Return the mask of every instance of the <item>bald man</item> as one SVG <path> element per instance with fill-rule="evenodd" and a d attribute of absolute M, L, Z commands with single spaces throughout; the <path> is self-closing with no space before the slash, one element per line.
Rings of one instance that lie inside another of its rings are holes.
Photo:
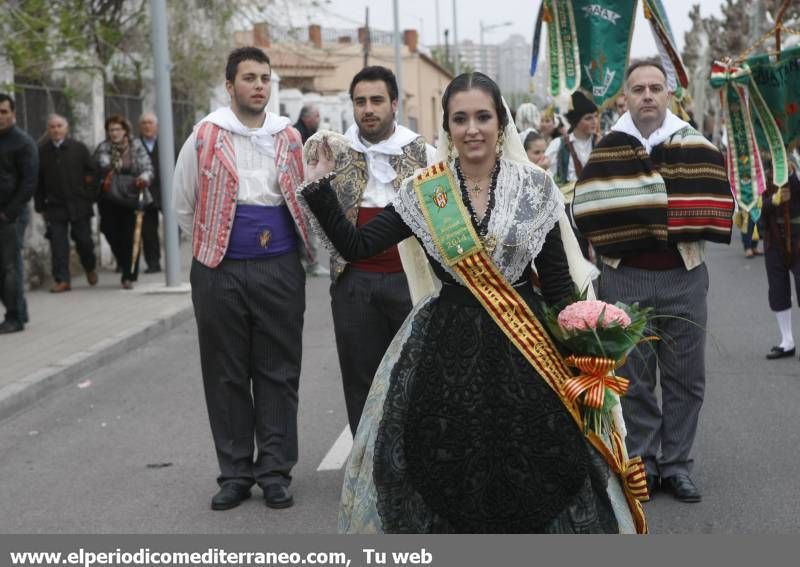
<path fill-rule="evenodd" d="M 54 283 L 50 291 L 54 293 L 61 293 L 71 290 L 71 275 L 69 269 L 70 245 L 69 238 L 71 234 L 88 282 L 92 287 L 97 283 L 96 260 L 91 232 L 90 220 L 94 213 L 93 204 L 96 197 L 94 178 L 95 174 L 94 162 L 88 149 L 83 143 L 68 136 L 69 124 L 66 118 L 53 113 L 47 120 L 47 140 L 39 145 L 39 181 L 34 197 L 35 210 L 43 216 L 49 228 L 51 251 L 51 264 Z"/>
<path fill-rule="evenodd" d="M 142 248 L 147 266 L 144 273 L 157 273 L 161 271 L 160 259 L 161 255 L 159 236 L 159 213 L 161 205 L 161 197 L 157 139 L 158 127 L 158 121 L 156 115 L 151 112 L 145 112 L 140 116 L 138 124 L 140 139 L 150 158 L 153 167 L 154 177 L 149 189 L 153 197 L 153 202 L 145 208 L 142 229 Z"/>

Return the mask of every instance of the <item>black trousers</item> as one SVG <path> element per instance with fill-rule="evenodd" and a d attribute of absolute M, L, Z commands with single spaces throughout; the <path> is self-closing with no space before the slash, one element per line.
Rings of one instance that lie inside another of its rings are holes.
<path fill-rule="evenodd" d="M 161 255 L 160 250 L 159 231 L 159 210 L 155 205 L 151 205 L 145 209 L 142 230 L 142 249 L 148 269 L 160 269 L 160 259 Z"/>
<path fill-rule="evenodd" d="M 247 486 L 257 483 L 263 488 L 271 484 L 290 485 L 290 473 L 298 458 L 297 412 L 302 350 L 302 332 L 305 307 L 305 274 L 296 251 L 274 258 L 254 260 L 225 260 L 213 270 L 193 259 L 190 276 L 193 302 L 198 331 L 203 380 L 210 423 L 220 469 L 218 484 L 235 483 Z"/>
<path fill-rule="evenodd" d="M 334 327 L 346 406 L 351 433 L 355 434 L 375 373 L 388 347 L 412 308 L 405 272 L 391 273 L 377 273 L 355 270 L 349 267 L 331 286 L 331 303 Z"/>
<path fill-rule="evenodd" d="M 16 222 L 11 222 L 0 220 L 0 298 L 6 309 L 5 320 L 22 323 L 20 311 L 19 292 L 18 288 L 19 284 L 17 258 L 18 249 L 17 230 Z"/>
<path fill-rule="evenodd" d="M 87 272 L 95 270 L 96 264 L 94 249 L 94 243 L 91 236 L 91 220 L 87 218 L 71 222 L 67 221 L 50 221 L 51 264 L 53 279 L 57 282 L 70 282 L 69 260 L 70 254 L 70 235 L 75 244 L 82 266 Z"/>
<path fill-rule="evenodd" d="M 138 274 L 138 260 L 131 271 L 131 262 L 133 242 L 133 234 L 135 226 L 135 211 L 107 200 L 102 199 L 100 209 L 101 218 L 100 223 L 100 229 L 106 238 L 118 264 L 122 271 L 121 280 L 136 281 Z"/>
<path fill-rule="evenodd" d="M 792 224 L 791 228 L 792 249 L 793 253 L 790 265 L 786 266 L 783 256 L 783 226 L 780 227 L 781 242 L 773 242 L 771 238 L 765 248 L 764 255 L 768 284 L 768 297 L 770 308 L 774 313 L 792 308 L 791 287 L 791 277 L 794 277 L 797 301 L 800 305 L 800 225 Z"/>

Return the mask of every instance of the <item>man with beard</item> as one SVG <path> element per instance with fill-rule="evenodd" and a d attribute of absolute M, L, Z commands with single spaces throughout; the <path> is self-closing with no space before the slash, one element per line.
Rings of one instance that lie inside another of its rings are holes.
<path fill-rule="evenodd" d="M 310 138 L 306 145 L 306 153 L 310 161 L 314 160 L 323 140 L 327 140 L 334 152 L 336 176 L 332 183 L 347 218 L 357 226 L 365 224 L 387 206 L 399 188 L 402 181 L 433 160 L 434 151 L 421 136 L 395 122 L 398 93 L 397 81 L 391 69 L 379 66 L 363 68 L 352 80 L 350 90 L 355 122 L 343 136 L 322 130 Z M 350 429 L 355 434 L 374 375 L 385 352 L 412 307 L 408 285 L 396 246 L 365 261 L 348 263 L 331 247 L 331 301 L 335 335 Z"/>
<path fill-rule="evenodd" d="M 242 47 L 230 53 L 226 68 L 226 87 L 232 103 L 211 113 L 198 124 L 180 152 L 174 175 L 174 204 L 180 227 L 193 237 L 193 259 L 190 278 L 197 325 L 205 396 L 220 469 L 219 490 L 210 503 L 213 510 L 231 509 L 250 496 L 251 486 L 256 483 L 263 489 L 266 506 L 273 508 L 291 507 L 294 500 L 288 489 L 298 456 L 297 414 L 305 293 L 305 274 L 300 262 L 300 252 L 308 247 L 308 234 L 295 194 L 303 178 L 301 137 L 286 118 L 265 111 L 271 92 L 271 62 L 265 53 L 256 47 Z"/>

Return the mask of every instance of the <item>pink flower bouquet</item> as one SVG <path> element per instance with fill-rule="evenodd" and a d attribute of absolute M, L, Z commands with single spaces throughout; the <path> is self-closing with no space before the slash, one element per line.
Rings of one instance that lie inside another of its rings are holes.
<path fill-rule="evenodd" d="M 619 402 L 614 394 L 624 395 L 629 383 L 624 377 L 617 376 L 615 372 L 625 361 L 628 354 L 638 343 L 655 338 L 644 336 L 650 320 L 651 308 L 641 308 L 636 304 L 630 306 L 620 303 L 614 305 L 598 300 L 578 299 L 559 309 L 545 308 L 545 320 L 554 339 L 569 353 L 565 360 L 568 365 L 578 369 L 579 374 L 565 385 L 565 393 L 571 401 L 577 400 L 581 407 L 585 429 L 599 433 L 608 426 L 611 408 Z"/>

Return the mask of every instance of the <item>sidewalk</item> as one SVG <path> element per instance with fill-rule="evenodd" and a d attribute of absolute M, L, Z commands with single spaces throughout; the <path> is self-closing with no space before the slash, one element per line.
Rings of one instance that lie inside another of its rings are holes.
<path fill-rule="evenodd" d="M 93 288 L 89 286 L 83 274 L 72 274 L 72 291 L 56 294 L 49 293 L 46 287 L 26 293 L 30 320 L 24 331 L 0 336 L 0 420 L 20 411 L 54 389 L 79 381 L 87 374 L 112 360 L 191 318 L 192 310 L 188 285 L 190 254 L 188 243 L 182 243 L 182 291 L 169 291 L 165 286 L 165 274 L 144 274 L 143 259 L 139 280 L 132 291 L 121 290 L 119 273 L 106 270 L 99 271 L 99 283 Z"/>

